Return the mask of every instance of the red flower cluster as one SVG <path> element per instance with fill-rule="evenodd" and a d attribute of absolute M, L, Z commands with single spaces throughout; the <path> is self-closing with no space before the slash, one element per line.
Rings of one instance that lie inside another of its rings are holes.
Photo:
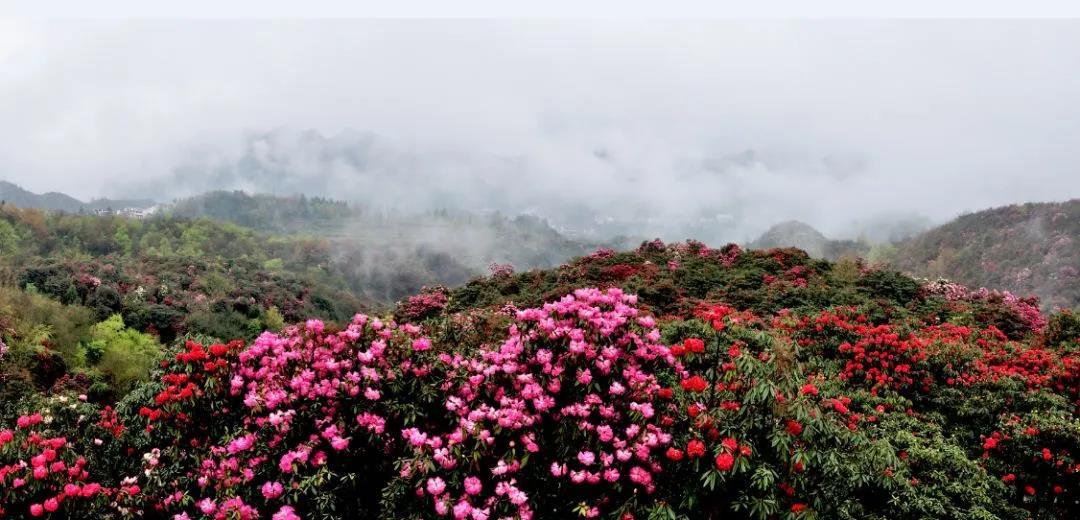
<path fill-rule="evenodd" d="M 700 376 L 695 375 L 680 382 L 681 387 L 685 390 L 692 392 L 699 393 L 705 391 L 708 387 L 708 383 Z"/>
<path fill-rule="evenodd" d="M 244 346 L 243 342 L 238 340 L 225 344 L 214 344 L 207 348 L 201 344 L 193 341 L 186 341 L 183 350 L 174 356 L 175 364 L 162 363 L 168 371 L 160 378 L 165 387 L 154 397 L 155 407 L 144 406 L 140 408 L 139 414 L 148 419 L 147 431 L 152 430 L 155 422 L 168 418 L 183 424 L 191 420 L 183 405 L 204 396 L 207 379 L 223 380 L 229 372 L 237 354 Z M 220 384 L 215 387 L 224 391 L 225 385 Z"/>
<path fill-rule="evenodd" d="M 720 443 L 722 452 L 716 456 L 715 463 L 718 470 L 725 472 L 731 471 L 735 464 L 737 456 L 747 457 L 752 454 L 751 448 L 745 444 L 740 445 L 736 439 L 731 437 L 727 437 Z"/>
<path fill-rule="evenodd" d="M 0 430 L 0 452 L 5 452 L 7 459 L 14 455 L 14 462 L 0 467 L 0 517 L 11 515 L 18 517 L 38 517 L 59 512 L 63 509 L 78 509 L 99 498 L 123 494 L 137 494 L 139 490 L 137 485 L 114 490 L 104 488 L 101 484 L 89 480 L 88 463 L 87 459 L 73 452 L 71 445 L 65 437 L 50 437 L 35 428 L 43 422 L 41 414 L 19 417 L 16 430 Z"/>
<path fill-rule="evenodd" d="M 691 354 L 699 354 L 705 352 L 705 345 L 703 340 L 695 338 L 690 338 L 685 340 L 682 344 L 671 345 L 670 350 L 675 357 L 682 357 Z"/>

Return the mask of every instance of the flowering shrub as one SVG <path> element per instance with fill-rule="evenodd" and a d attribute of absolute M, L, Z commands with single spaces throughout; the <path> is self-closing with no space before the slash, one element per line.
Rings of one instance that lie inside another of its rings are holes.
<path fill-rule="evenodd" d="M 513 274 L 514 270 L 513 266 L 510 264 L 491 263 L 489 266 L 489 271 L 492 278 L 504 278 Z"/>
<path fill-rule="evenodd" d="M 675 480 L 671 493 L 680 498 L 680 510 L 695 512 L 690 516 L 713 518 L 732 513 L 751 518 L 794 517 L 816 513 L 829 518 L 841 513 L 858 516 L 872 506 L 856 498 L 894 490 L 898 487 L 886 474 L 886 469 L 898 466 L 900 461 L 858 428 L 859 419 L 847 407 L 851 399 L 828 397 L 796 363 L 797 346 L 787 338 L 760 334 L 766 322 L 723 306 L 702 308 L 698 319 L 678 325 L 672 335 L 694 334 L 671 348 L 687 371 L 673 397 L 690 426 L 689 432 L 668 455 L 671 460 L 687 459 L 692 464 L 680 470 L 691 474 Z M 688 480 L 701 482 L 701 489 L 677 485 Z"/>
<path fill-rule="evenodd" d="M 421 290 L 420 294 L 408 297 L 403 302 L 398 304 L 395 314 L 400 319 L 411 322 L 419 322 L 436 314 L 443 310 L 446 306 L 448 298 L 448 290 L 444 287 L 438 286 L 431 288 L 426 287 Z"/>
<path fill-rule="evenodd" d="M 1023 332 L 1039 332 L 1046 326 L 1047 321 L 1040 311 L 1037 298 L 1020 298 L 1007 291 L 990 290 L 983 288 L 973 291 L 960 284 L 941 279 L 924 283 L 923 287 L 928 293 L 942 296 L 949 302 L 984 303 L 991 303 L 991 309 L 1001 309 L 1015 316 L 1021 325 Z"/>
<path fill-rule="evenodd" d="M 615 289 L 606 291 L 582 290 L 541 308 L 518 311 L 507 338 L 500 343 L 484 346 L 473 356 L 444 356 L 447 372 L 444 430 L 432 432 L 412 427 L 401 432 L 414 456 L 402 466 L 401 475 L 438 515 L 452 514 L 457 519 L 499 517 L 527 518 L 579 514 L 590 517 L 613 511 L 628 512 L 635 507 L 630 498 L 652 494 L 663 471 L 663 450 L 670 442 L 671 418 L 664 415 L 657 402 L 661 387 L 656 371 L 671 373 L 673 358 L 660 342 L 654 319 L 641 315 L 634 306 L 636 298 Z M 551 438 L 564 440 L 557 445 L 539 443 Z"/>
<path fill-rule="evenodd" d="M 19 416 L 13 429 L 0 429 L 0 517 L 24 518 L 49 516 L 74 518 L 91 517 L 103 511 L 114 513 L 124 512 L 141 490 L 132 478 L 110 486 L 97 479 L 88 456 L 73 440 L 64 436 L 54 428 L 58 422 L 51 411 Z M 65 396 L 54 401 L 61 405 L 69 401 Z M 71 403 L 70 408 L 75 409 L 79 405 Z"/>
<path fill-rule="evenodd" d="M 86 459 L 73 457 L 67 449 L 67 440 L 63 438 L 44 438 L 35 433 L 25 437 L 15 438 L 11 430 L 0 431 L 0 441 L 17 443 L 16 449 L 21 448 L 27 451 L 15 455 L 16 463 L 0 468 L 0 475 L 10 480 L 2 496 L 4 506 L 0 507 L 0 514 L 17 513 L 33 517 L 39 517 L 46 513 L 55 513 L 63 507 L 69 513 L 77 509 L 88 510 L 92 505 L 86 503 L 104 494 L 100 484 L 85 481 L 87 474 L 85 469 Z"/>

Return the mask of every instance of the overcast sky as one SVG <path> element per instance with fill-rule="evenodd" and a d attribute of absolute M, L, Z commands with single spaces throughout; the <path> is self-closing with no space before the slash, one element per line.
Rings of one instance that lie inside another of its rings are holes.
<path fill-rule="evenodd" d="M 168 200 L 184 189 L 194 193 L 210 187 L 191 165 L 237 160 L 246 150 L 248 135 L 278 129 L 317 130 L 329 137 L 347 129 L 376 133 L 383 148 L 379 172 L 410 179 L 404 186 L 386 188 L 389 197 L 457 197 L 474 205 L 494 196 L 542 213 L 550 197 L 606 208 L 655 208 L 655 215 L 737 212 L 748 234 L 785 218 L 800 218 L 836 234 L 875 216 L 913 213 L 937 219 L 994 205 L 1080 197 L 1080 23 L 1069 21 L 816 21 L 812 22 L 432 21 L 174 21 L 0 22 L 0 176 L 35 191 L 58 190 L 83 198 L 140 194 Z M 364 198 L 381 186 L 347 169 L 305 166 L 296 175 L 323 179 L 317 190 L 348 198 Z M 437 191 L 418 187 L 426 174 Z"/>

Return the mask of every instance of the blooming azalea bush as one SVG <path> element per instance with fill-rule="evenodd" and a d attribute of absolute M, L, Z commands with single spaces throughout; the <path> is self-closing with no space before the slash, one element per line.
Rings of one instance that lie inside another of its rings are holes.
<path fill-rule="evenodd" d="M 637 311 L 635 297 L 617 290 L 601 291 L 591 289 L 579 291 L 539 308 L 517 311 L 505 341 L 483 346 L 471 356 L 443 354 L 445 382 L 439 386 L 447 393 L 440 430 L 409 428 L 401 432 L 413 455 L 402 461 L 399 484 L 415 488 L 420 506 L 414 514 L 463 518 L 538 518 L 579 514 L 590 518 L 617 511 L 627 515 L 641 508 L 635 499 L 653 494 L 663 473 L 663 451 L 671 440 L 672 419 L 662 405 L 660 378 L 672 378 L 676 368 L 653 318 Z"/>
<path fill-rule="evenodd" d="M 668 453 L 669 460 L 687 462 L 680 470 L 687 475 L 674 480 L 671 490 L 680 500 L 677 510 L 694 517 L 719 517 L 732 514 L 755 518 L 855 515 L 871 513 L 880 504 L 843 497 L 871 497 L 897 488 L 885 470 L 899 465 L 899 460 L 876 440 L 854 427 L 849 398 L 828 396 L 832 393 L 804 371 L 797 361 L 797 346 L 785 337 L 766 334 L 767 324 L 758 318 L 723 307 L 712 307 L 698 314 L 701 319 L 680 323 L 668 331 L 671 336 L 688 336 L 671 348 L 687 371 L 674 393 L 681 414 L 688 419 L 688 431 Z M 697 482 L 698 486 L 677 485 L 686 481 Z"/>
<path fill-rule="evenodd" d="M 121 515 L 128 513 L 142 491 L 133 477 L 114 482 L 109 479 L 110 472 L 103 468 L 94 468 L 96 456 L 93 443 L 80 442 L 81 433 L 93 434 L 99 427 L 84 414 L 92 408 L 74 399 L 60 396 L 50 400 L 44 411 L 18 417 L 12 429 L 0 429 L 0 513 L 0 517 L 25 518 L 39 517 L 92 518 L 100 514 Z"/>
<path fill-rule="evenodd" d="M 1080 459 L 1075 458 L 1080 451 L 1080 426 L 1074 418 L 1062 413 L 1031 413 L 1022 415 L 1003 416 L 999 427 L 984 437 L 982 447 L 987 469 L 1005 484 L 1016 501 L 1050 516 L 1061 518 L 1080 516 L 1080 507 L 1075 498 L 1080 487 Z"/>
<path fill-rule="evenodd" d="M 408 297 L 402 302 L 398 304 L 395 315 L 404 321 L 417 322 L 436 315 L 446 307 L 448 299 L 448 288 L 441 286 L 434 287 L 424 287 L 419 294 Z"/>

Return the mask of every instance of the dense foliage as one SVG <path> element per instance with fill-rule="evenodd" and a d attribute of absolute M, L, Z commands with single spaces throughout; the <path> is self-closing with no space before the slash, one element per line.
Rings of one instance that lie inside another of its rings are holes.
<path fill-rule="evenodd" d="M 335 324 L 313 319 L 274 329 L 246 342 L 177 340 L 148 379 L 113 400 L 84 395 L 78 385 L 23 386 L 17 407 L 0 419 L 0 516 L 82 518 L 446 518 L 477 520 L 500 518 L 955 518 L 978 519 L 1075 518 L 1080 512 L 1080 318 L 1069 312 L 1043 316 L 1036 301 L 941 281 L 923 282 L 859 263 L 813 260 L 799 250 L 744 251 L 733 245 L 714 250 L 697 243 L 669 245 L 651 241 L 630 252 L 599 251 L 553 270 L 518 272 L 494 265 L 491 276 L 452 290 L 436 286 L 400 302 L 392 317 L 360 314 Z M 88 311 L 20 292 L 12 294 L 83 320 L 70 334 L 92 338 L 111 333 L 105 346 L 137 354 L 140 338 L 124 332 L 118 317 L 96 325 Z M 33 340 L 22 330 L 0 351 L 4 391 Z"/>
<path fill-rule="evenodd" d="M 10 345 L 9 374 L 16 374 L 5 383 L 8 388 L 25 384 L 45 391 L 59 382 L 80 387 L 93 398 L 108 398 L 146 377 L 164 345 L 183 335 L 251 339 L 264 330 L 310 317 L 346 322 L 364 304 L 349 291 L 333 266 L 329 244 L 318 239 L 269 237 L 238 226 L 211 221 L 170 218 L 133 219 L 45 212 L 4 205 L 0 207 L 0 268 L 4 284 L 0 292 L 0 334 Z"/>
<path fill-rule="evenodd" d="M 250 194 L 240 191 L 216 191 L 176 201 L 167 211 L 176 217 L 195 218 L 206 218 L 235 223 L 249 228 L 265 231 L 307 232 L 317 229 L 335 230 L 345 221 L 362 213 L 343 202 L 324 198 L 299 195 L 294 197 L 277 197 L 265 194 Z"/>

